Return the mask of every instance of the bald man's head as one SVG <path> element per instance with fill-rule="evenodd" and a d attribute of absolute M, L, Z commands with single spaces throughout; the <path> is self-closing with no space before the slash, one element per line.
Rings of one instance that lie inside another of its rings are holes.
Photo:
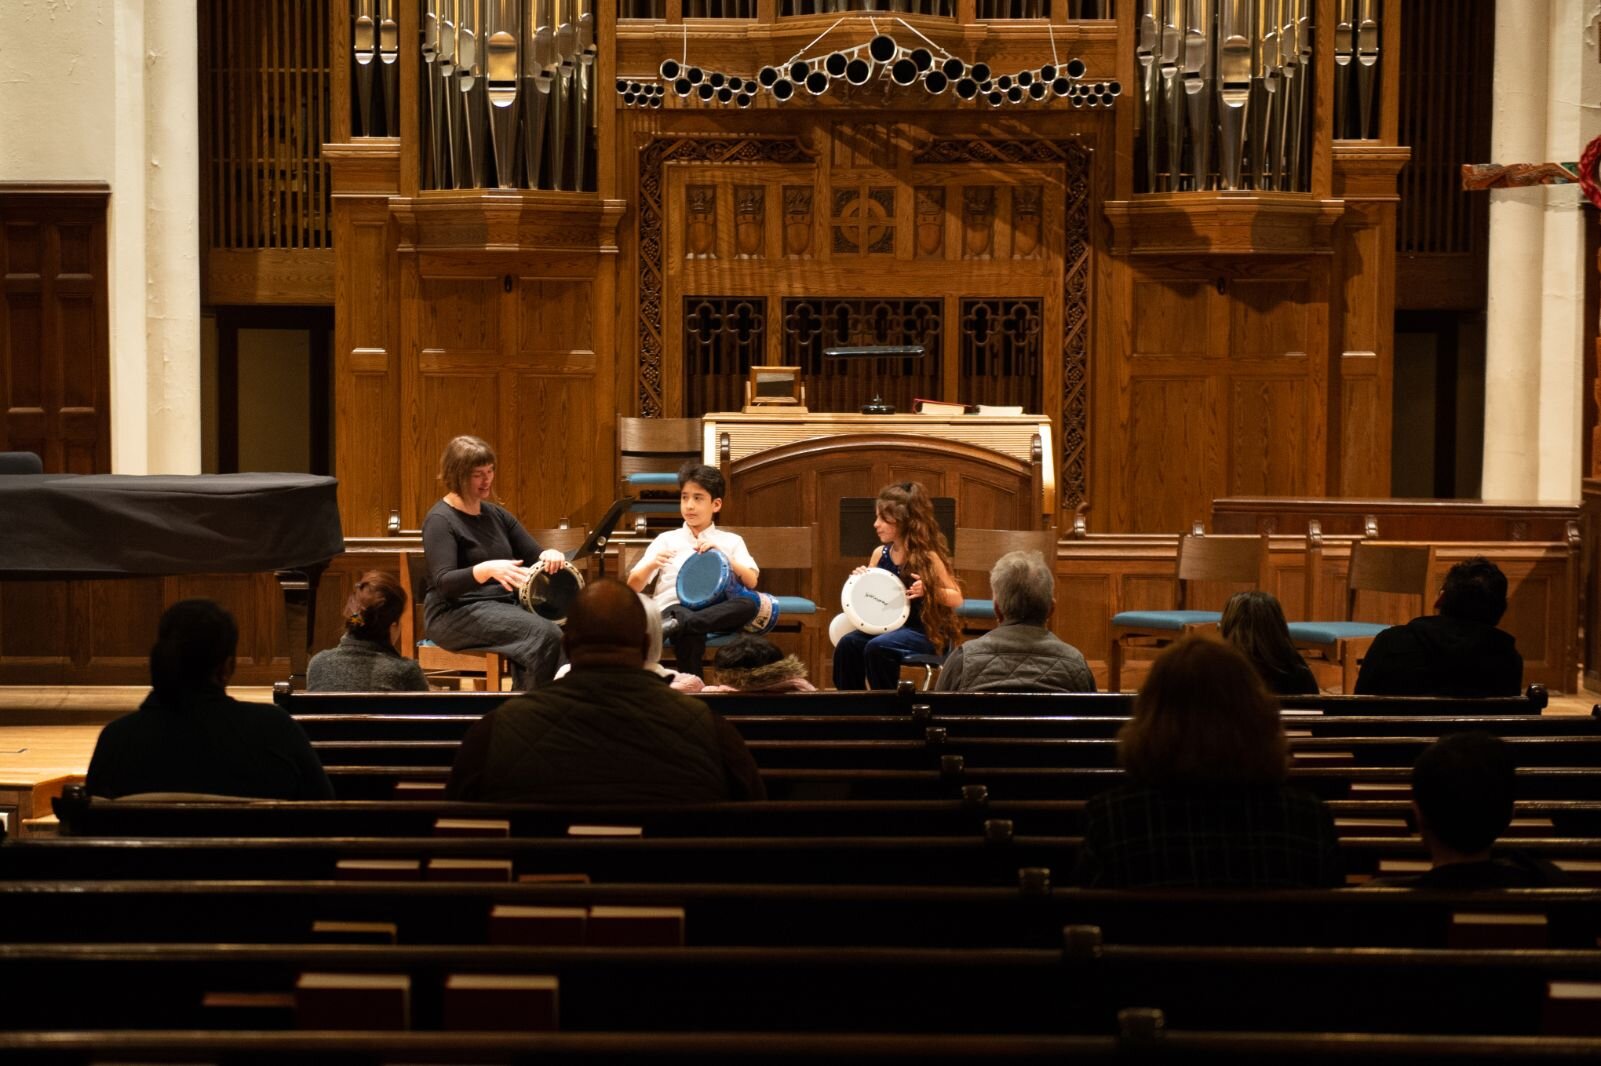
<path fill-rule="evenodd" d="M 574 668 L 605 665 L 643 667 L 649 641 L 645 608 L 638 595 L 623 582 L 614 578 L 604 578 L 588 584 L 579 592 L 569 607 L 563 635 L 564 647 Z"/>

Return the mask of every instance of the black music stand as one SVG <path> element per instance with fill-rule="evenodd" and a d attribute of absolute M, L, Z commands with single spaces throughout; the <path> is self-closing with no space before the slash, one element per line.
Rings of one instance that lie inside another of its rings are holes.
<path fill-rule="evenodd" d="M 637 498 L 625 496 L 614 501 L 600 520 L 592 529 L 582 544 L 566 554 L 568 562 L 577 562 L 605 548 L 618 522 L 635 502 Z M 601 572 L 604 575 L 604 555 L 602 555 Z"/>

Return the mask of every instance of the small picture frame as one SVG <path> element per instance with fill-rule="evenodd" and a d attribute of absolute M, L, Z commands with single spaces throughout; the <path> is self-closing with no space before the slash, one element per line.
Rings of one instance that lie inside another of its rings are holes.
<path fill-rule="evenodd" d="M 801 407 L 804 403 L 804 387 L 801 380 L 801 368 L 796 366 L 770 365 L 750 366 L 746 392 L 746 406 L 758 408 L 772 406 Z"/>

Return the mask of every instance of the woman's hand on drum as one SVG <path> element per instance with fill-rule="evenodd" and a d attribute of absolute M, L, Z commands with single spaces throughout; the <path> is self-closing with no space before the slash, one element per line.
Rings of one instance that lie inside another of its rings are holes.
<path fill-rule="evenodd" d="M 851 576 L 859 575 L 866 572 L 869 568 L 865 566 L 858 566 L 851 571 Z"/>
<path fill-rule="evenodd" d="M 508 591 L 517 591 L 529 578 L 531 571 L 516 560 L 508 559 L 497 559 L 482 562 L 473 566 L 473 574 L 480 584 L 495 581 Z"/>
<path fill-rule="evenodd" d="M 546 549 L 538 556 L 538 562 L 547 574 L 553 574 L 562 569 L 566 561 L 565 554 L 555 549 Z"/>
<path fill-rule="evenodd" d="M 922 598 L 926 593 L 926 589 L 921 578 L 916 575 L 910 575 L 914 579 L 907 592 L 907 599 L 912 600 Z"/>

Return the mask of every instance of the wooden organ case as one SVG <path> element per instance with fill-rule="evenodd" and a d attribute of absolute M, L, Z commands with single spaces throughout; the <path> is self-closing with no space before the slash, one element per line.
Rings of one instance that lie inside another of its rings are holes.
<path fill-rule="evenodd" d="M 540 77 L 517 79 L 516 121 L 534 121 L 531 101 L 590 129 L 558 144 L 545 125 L 530 156 L 527 129 L 499 130 L 493 49 L 482 50 L 484 102 L 442 75 L 444 14 L 460 15 L 455 30 L 493 44 L 505 6 L 471 0 L 362 0 L 334 7 L 334 102 L 331 166 L 336 267 L 336 453 L 346 531 L 355 536 L 414 529 L 440 490 L 433 467 L 449 436 L 477 432 L 501 451 L 501 495 L 530 527 L 593 519 L 614 494 L 617 416 L 683 417 L 738 410 L 750 365 L 800 365 L 813 412 L 852 412 L 876 393 L 906 413 L 914 396 L 1019 407 L 1049 420 L 1058 529 L 1082 508 L 1091 531 L 1174 532 L 1205 516 L 1212 498 L 1233 495 L 1381 495 L 1387 492 L 1396 177 L 1408 154 L 1395 144 L 1399 2 L 1385 0 L 1360 35 L 1373 60 L 1362 119 L 1354 119 L 1356 38 L 1344 0 L 1287 0 L 1291 28 L 1253 27 L 1242 100 L 1300 74 L 1297 101 L 1270 132 L 1244 130 L 1243 174 L 1230 180 L 1218 119 L 1197 111 L 1170 141 L 1183 71 L 1151 51 L 1200 10 L 1214 58 L 1239 0 L 909 0 L 907 13 L 869 12 L 856 0 L 537 0 L 509 5 L 526 20 L 590 17 Z M 764 67 L 827 72 L 831 52 L 861 59 L 877 34 L 892 36 L 899 51 L 858 85 L 843 75 L 779 101 L 768 86 L 745 92 Z M 969 101 L 952 84 L 934 94 L 923 69 L 901 85 L 892 64 L 916 49 L 989 67 L 994 84 Z M 987 94 L 1078 59 L 1083 90 L 991 105 Z M 924 359 L 829 361 L 830 345 L 916 343 Z M 731 89 L 728 102 L 676 93 L 663 61 Z M 392 52 L 360 22 L 366 8 L 395 19 Z M 1229 71 L 1196 69 L 1204 99 L 1222 101 Z M 472 127 L 480 141 L 448 145 L 439 131 Z M 520 25 L 512 35 L 539 56 L 538 26 Z M 590 111 L 573 102 L 588 77 Z"/>

